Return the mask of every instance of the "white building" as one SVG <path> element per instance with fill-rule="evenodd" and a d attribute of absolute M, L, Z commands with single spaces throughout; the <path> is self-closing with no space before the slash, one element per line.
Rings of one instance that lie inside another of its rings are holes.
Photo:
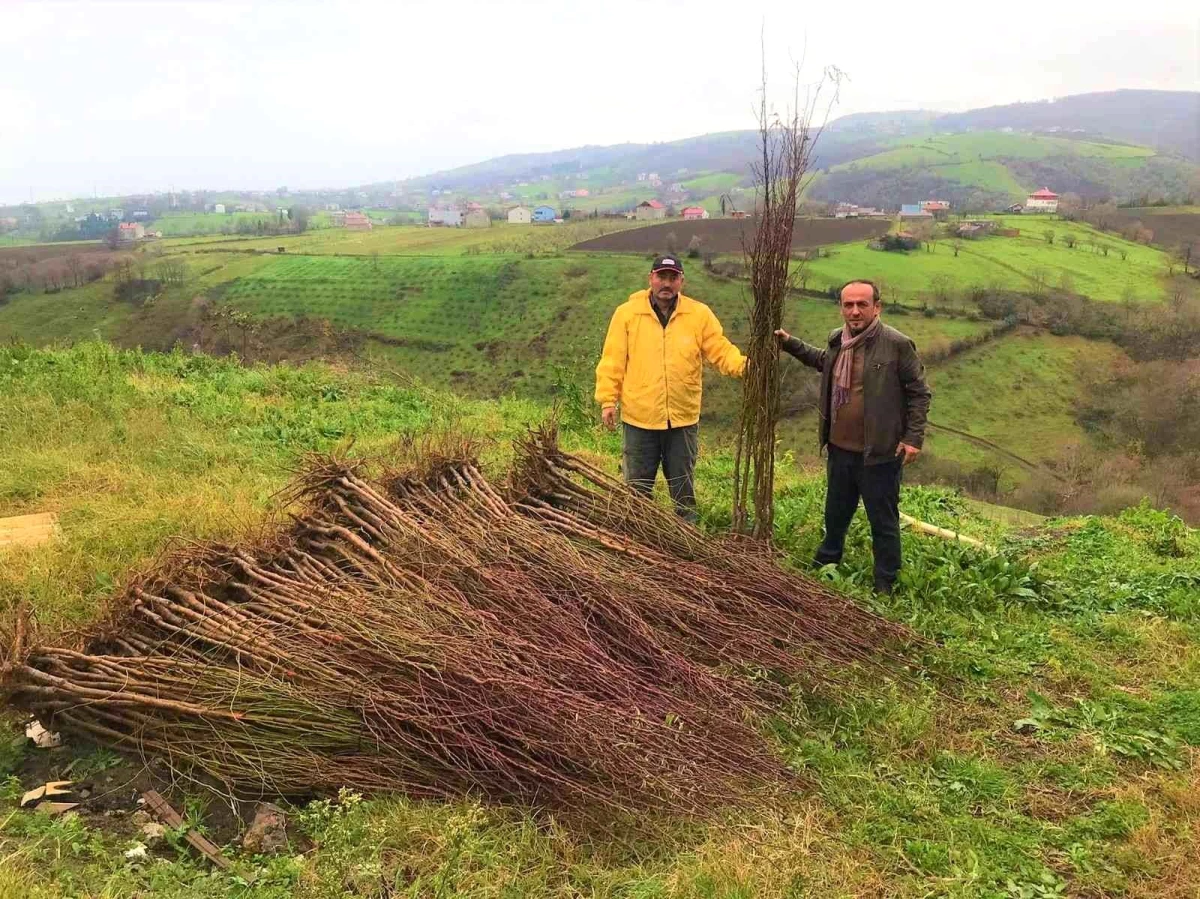
<path fill-rule="evenodd" d="M 532 214 L 529 208 L 522 206 L 518 206 L 509 210 L 507 214 L 507 221 L 511 224 L 530 224 L 532 219 Z"/>
<path fill-rule="evenodd" d="M 428 212 L 428 222 L 432 225 L 441 225 L 453 227 L 461 227 L 464 223 L 464 212 L 461 208 L 454 206 L 445 207 L 431 206 Z"/>
<path fill-rule="evenodd" d="M 213 205 L 213 212 L 217 214 L 225 214 L 226 210 L 225 205 L 220 203 L 218 203 Z"/>
<path fill-rule="evenodd" d="M 1029 212 L 1056 213 L 1060 196 L 1044 187 L 1029 195 L 1024 205 L 1024 211 Z"/>

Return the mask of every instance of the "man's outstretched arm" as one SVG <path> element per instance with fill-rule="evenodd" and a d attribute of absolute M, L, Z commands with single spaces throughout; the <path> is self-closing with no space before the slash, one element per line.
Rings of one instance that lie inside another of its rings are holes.
<path fill-rule="evenodd" d="M 775 333 L 780 340 L 782 349 L 792 355 L 804 364 L 819 371 L 824 370 L 829 354 L 828 349 L 820 349 L 805 342 L 793 336 L 783 329 L 779 329 Z"/>

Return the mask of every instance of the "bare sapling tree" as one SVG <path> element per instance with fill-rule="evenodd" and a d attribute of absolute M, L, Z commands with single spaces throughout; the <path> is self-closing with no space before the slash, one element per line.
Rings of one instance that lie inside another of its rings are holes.
<path fill-rule="evenodd" d="M 784 300 L 798 278 L 803 262 L 792 265 L 792 248 L 797 206 L 807 184 L 807 174 L 813 150 L 836 99 L 843 73 L 829 66 L 816 83 L 802 85 L 800 63 L 795 68 L 791 105 L 781 115 L 770 106 L 764 51 L 760 100 L 756 114 L 758 125 L 758 154 L 751 166 L 756 198 L 752 229 L 743 233 L 743 256 L 749 273 L 752 302 L 749 315 L 750 332 L 735 460 L 733 526 L 737 532 L 769 541 L 773 528 L 773 499 L 776 429 L 780 413 L 779 345 L 774 332 L 781 327 Z"/>

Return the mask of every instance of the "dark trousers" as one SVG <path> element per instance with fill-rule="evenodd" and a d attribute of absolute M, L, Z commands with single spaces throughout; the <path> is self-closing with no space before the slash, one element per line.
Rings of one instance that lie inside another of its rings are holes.
<path fill-rule="evenodd" d="M 677 514 L 690 522 L 697 520 L 694 490 L 694 469 L 698 454 L 698 425 L 654 430 L 645 429 L 623 423 L 623 455 L 622 468 L 626 482 L 647 496 L 651 495 L 658 470 L 661 466 Z"/>
<path fill-rule="evenodd" d="M 871 527 L 874 559 L 874 579 L 876 589 L 890 589 L 897 577 L 901 566 L 900 524 L 898 506 L 903 463 L 899 460 L 865 466 L 862 453 L 853 453 L 829 444 L 827 467 L 827 496 L 825 508 L 825 537 L 816 554 L 816 564 L 821 565 L 839 563 L 842 557 L 846 534 L 861 497 Z"/>

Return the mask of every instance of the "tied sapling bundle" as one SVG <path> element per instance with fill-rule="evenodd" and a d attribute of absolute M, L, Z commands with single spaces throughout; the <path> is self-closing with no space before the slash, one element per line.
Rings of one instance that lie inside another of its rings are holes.
<path fill-rule="evenodd" d="M 735 459 L 733 526 L 737 532 L 768 541 L 772 535 L 775 432 L 780 413 L 780 376 L 776 365 L 779 349 L 775 331 L 781 327 L 784 301 L 798 272 L 791 259 L 797 206 L 804 189 L 812 152 L 823 126 L 812 126 L 823 92 L 832 84 L 832 95 L 824 109 L 825 118 L 836 101 L 841 72 L 828 67 L 819 81 L 802 92 L 798 65 L 796 69 L 792 105 L 781 117 L 768 105 L 766 68 L 764 64 L 758 119 L 758 156 L 751 166 L 756 196 L 753 231 L 743 237 L 743 252 L 750 279 L 752 302 L 749 318 L 750 334 Z"/>

